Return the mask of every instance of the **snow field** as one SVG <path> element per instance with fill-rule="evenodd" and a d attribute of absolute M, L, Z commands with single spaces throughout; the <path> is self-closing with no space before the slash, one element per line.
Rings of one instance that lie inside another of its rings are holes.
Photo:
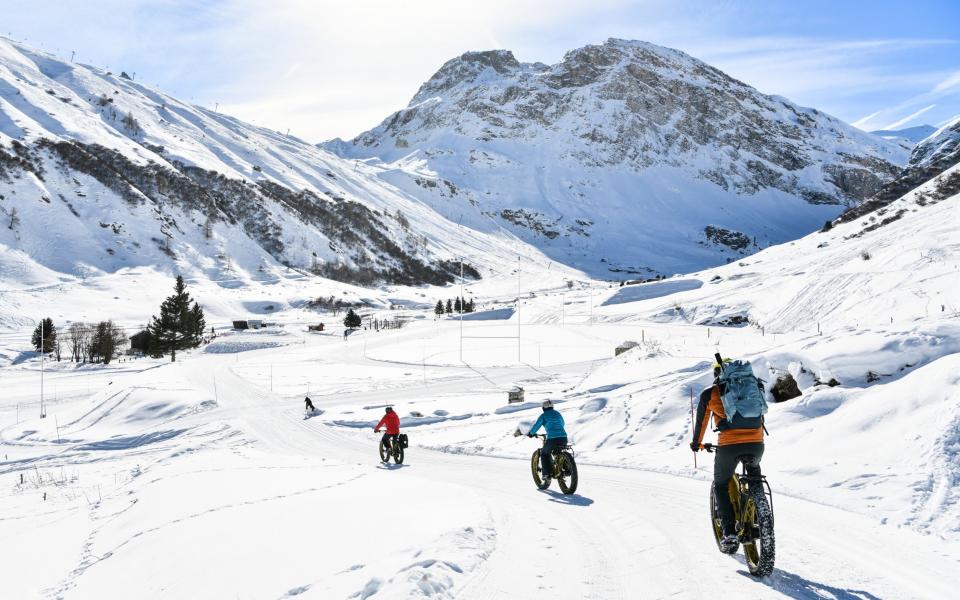
<path fill-rule="evenodd" d="M 577 281 L 570 287 L 545 265 L 521 263 L 522 273 L 505 271 L 465 287 L 485 311 L 508 308 L 520 289 L 519 311 L 497 320 L 432 319 L 432 304 L 460 292 L 458 287 L 360 289 L 296 277 L 224 287 L 199 280 L 190 287 L 220 331 L 233 318 L 255 317 L 278 322 L 277 328 L 218 336 L 220 352 L 190 351 L 175 364 L 144 358 L 102 366 L 46 365 L 47 419 L 38 419 L 38 357 L 27 350 L 31 326 L 23 316 L 51 313 L 56 321 L 96 319 L 106 308 L 127 327 L 143 322 L 145 310 L 169 292 L 170 279 L 150 270 L 133 270 L 45 287 L 8 288 L 7 330 L 0 337 L 0 538 L 0 559 L 16 575 L 3 589 L 15 598 L 181 597 L 302 598 L 605 598 L 738 596 L 764 598 L 950 598 L 960 547 L 960 499 L 957 495 L 958 327 L 949 292 L 957 281 L 954 198 L 857 237 L 865 224 L 851 223 L 718 269 L 690 275 L 704 285 L 669 293 Z M 709 384 L 712 355 L 716 351 L 753 361 L 758 375 L 770 382 L 790 372 L 804 396 L 770 408 L 768 448 L 762 464 L 776 495 L 778 556 L 776 573 L 764 580 L 749 578 L 741 561 L 715 552 L 705 516 L 712 457 L 690 453 L 690 397 Z M 575 444 L 582 482 L 576 496 L 534 491 L 528 470 L 536 441 L 512 436 L 520 424 L 534 421 L 544 398 L 556 400 Z M 335 292 L 369 298 L 372 317 L 410 316 L 402 330 L 358 330 L 344 340 L 337 318 L 303 308 L 303 300 Z M 396 408 L 412 441 L 404 466 L 380 465 L 372 426 L 388 404 Z M 750 319 L 744 326 L 723 327 L 702 322 L 733 313 Z M 505 392 L 516 384 L 526 388 L 526 404 L 508 406 Z M 304 419 L 302 396 L 309 394 L 323 414 Z M 614 348 L 627 339 L 639 345 L 615 358 Z M 326 322 L 323 334 L 307 333 L 306 324 Z M 69 294 L 70 303 L 50 303 L 51 293 Z M 468 336 L 460 362 L 460 326 Z M 604 303 L 629 294 L 630 302 Z"/>

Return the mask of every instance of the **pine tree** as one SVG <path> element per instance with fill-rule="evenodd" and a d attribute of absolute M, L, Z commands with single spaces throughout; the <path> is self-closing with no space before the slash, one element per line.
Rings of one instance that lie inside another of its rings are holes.
<path fill-rule="evenodd" d="M 31 340 L 34 348 L 39 352 L 46 353 L 53 351 L 57 337 L 57 332 L 51 318 L 48 317 L 43 319 L 37 326 L 34 331 Z"/>
<path fill-rule="evenodd" d="M 125 337 L 124 330 L 116 325 L 111 321 L 105 321 L 97 324 L 94 330 L 91 342 L 93 349 L 93 354 L 98 357 L 99 361 L 108 364 L 112 361 L 118 347 L 124 343 Z"/>
<path fill-rule="evenodd" d="M 462 313 L 463 305 L 461 301 L 461 298 L 459 296 L 455 298 L 454 307 L 454 311 L 458 313 Z"/>
<path fill-rule="evenodd" d="M 349 329 L 355 329 L 360 327 L 362 323 L 361 317 L 354 312 L 352 308 L 348 310 L 348 312 L 344 320 L 344 325 Z"/>
<path fill-rule="evenodd" d="M 200 346 L 205 326 L 203 311 L 195 301 L 191 307 L 192 299 L 187 291 L 182 276 L 177 276 L 174 293 L 161 303 L 160 317 L 154 316 L 148 328 L 150 335 L 150 355 L 157 357 L 162 356 L 168 352 L 171 352 L 171 362 L 175 362 L 176 351 Z"/>
<path fill-rule="evenodd" d="M 199 346 L 202 342 L 206 326 L 205 319 L 202 309 L 196 301 L 195 301 L 190 311 L 189 322 L 190 328 L 189 332 L 191 337 L 191 341 L 194 342 L 194 347 Z"/>
<path fill-rule="evenodd" d="M 440 316 L 444 314 L 444 306 L 442 300 L 438 300 L 436 305 L 434 309 L 435 315 Z"/>
<path fill-rule="evenodd" d="M 449 298 L 446 303 L 445 312 L 448 314 L 452 314 L 453 311 L 453 307 L 452 302 Z"/>
<path fill-rule="evenodd" d="M 473 298 L 471 298 L 466 304 L 465 308 L 465 312 L 472 313 L 474 312 L 475 308 L 475 303 Z"/>

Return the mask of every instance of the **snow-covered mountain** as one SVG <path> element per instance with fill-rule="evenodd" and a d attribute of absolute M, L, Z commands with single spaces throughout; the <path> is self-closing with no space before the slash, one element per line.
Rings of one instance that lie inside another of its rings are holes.
<path fill-rule="evenodd" d="M 323 146 L 345 157 L 366 159 L 383 169 L 383 178 L 424 200 L 446 216 L 483 231 L 505 225 L 555 259 L 599 275 L 672 273 L 717 264 L 768 245 L 795 239 L 869 197 L 899 172 L 909 150 L 854 128 L 822 112 L 767 95 L 682 52 L 641 42 L 612 39 L 571 51 L 558 64 L 520 63 L 510 51 L 469 52 L 446 63 L 423 85 L 407 107 L 351 141 L 333 140 Z"/>
<path fill-rule="evenodd" d="M 0 37 L 0 278 L 23 285 L 50 283 L 64 276 L 92 276 L 137 266 L 189 273 L 214 281 L 269 280 L 292 270 L 368 285 L 375 282 L 440 284 L 452 281 L 459 268 L 452 261 L 467 256 L 467 273 L 515 260 L 518 253 L 545 262 L 541 255 L 503 230 L 482 233 L 459 227 L 355 161 L 346 161 L 311 144 L 179 100 L 133 81 L 128 75 L 67 62 Z"/>
<path fill-rule="evenodd" d="M 883 186 L 875 195 L 866 202 L 848 210 L 840 217 L 840 221 L 852 220 L 878 210 L 897 200 L 907 193 L 924 186 L 926 193 L 942 199 L 960 192 L 960 174 L 951 168 L 960 164 L 960 117 L 944 126 L 916 145 L 911 155 L 908 166 L 892 181 Z"/>
<path fill-rule="evenodd" d="M 900 142 L 906 146 L 911 148 L 937 131 L 936 127 L 926 124 L 897 130 L 874 130 L 869 133 L 891 141 Z"/>

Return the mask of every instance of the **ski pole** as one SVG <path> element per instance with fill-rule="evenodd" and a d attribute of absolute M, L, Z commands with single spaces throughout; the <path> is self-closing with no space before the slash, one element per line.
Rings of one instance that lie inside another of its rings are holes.
<path fill-rule="evenodd" d="M 691 425 L 692 431 L 695 431 L 695 419 L 693 401 L 693 389 L 691 385 L 689 389 L 690 393 L 690 403 Z M 697 454 L 694 450 L 693 455 L 694 467 L 697 468 Z"/>

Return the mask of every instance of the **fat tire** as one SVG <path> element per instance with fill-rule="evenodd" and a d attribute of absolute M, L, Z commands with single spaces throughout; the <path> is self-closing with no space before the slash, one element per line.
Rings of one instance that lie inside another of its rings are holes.
<path fill-rule="evenodd" d="M 381 462 L 385 464 L 389 464 L 390 455 L 382 439 L 380 440 L 379 447 L 379 454 Z"/>
<path fill-rule="evenodd" d="M 557 479 L 559 487 L 564 494 L 570 495 L 575 493 L 578 486 L 578 473 L 576 463 L 572 455 L 568 451 L 560 453 L 557 467 L 560 473 Z M 565 470 L 569 470 L 569 475 L 565 475 Z M 569 476 L 569 483 L 566 481 Z"/>
<path fill-rule="evenodd" d="M 531 460 L 531 466 L 532 476 L 537 489 L 544 490 L 550 487 L 550 482 L 549 478 L 545 483 L 542 479 L 540 472 L 540 449 L 534 451 Z"/>
<path fill-rule="evenodd" d="M 755 561 L 748 559 L 747 564 L 750 573 L 757 577 L 764 577 L 769 575 L 774 571 L 775 557 L 775 539 L 773 513 L 763 489 L 758 485 L 752 485 L 747 492 L 748 501 L 754 505 L 756 517 L 756 526 L 759 531 L 759 538 L 753 541 L 759 553 L 759 560 Z"/>
<path fill-rule="evenodd" d="M 395 463 L 399 465 L 403 463 L 405 454 L 403 447 L 397 441 L 397 448 L 395 449 L 394 456 Z"/>

